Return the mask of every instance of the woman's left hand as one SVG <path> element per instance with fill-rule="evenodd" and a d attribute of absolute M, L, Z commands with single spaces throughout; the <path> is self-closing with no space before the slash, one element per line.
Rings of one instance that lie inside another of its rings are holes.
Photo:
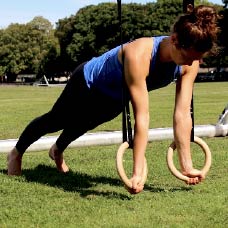
<path fill-rule="evenodd" d="M 193 185 L 199 184 L 201 182 L 205 179 L 205 174 L 203 174 L 203 172 L 197 169 L 192 168 L 191 170 L 187 172 L 183 171 L 182 174 L 190 178 L 188 179 L 190 180 L 186 181 L 186 184 Z"/>

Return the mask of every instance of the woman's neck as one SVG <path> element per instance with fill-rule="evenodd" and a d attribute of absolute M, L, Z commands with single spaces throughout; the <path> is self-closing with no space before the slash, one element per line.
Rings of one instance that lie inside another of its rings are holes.
<path fill-rule="evenodd" d="M 160 44 L 160 48 L 159 52 L 160 56 L 160 61 L 163 62 L 171 62 L 172 60 L 171 53 L 170 55 L 172 46 L 171 42 L 170 37 L 166 37 L 168 38 L 164 38 Z"/>

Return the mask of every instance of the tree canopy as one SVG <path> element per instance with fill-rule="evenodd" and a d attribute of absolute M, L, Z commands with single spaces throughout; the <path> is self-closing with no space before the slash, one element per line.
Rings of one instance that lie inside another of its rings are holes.
<path fill-rule="evenodd" d="M 5 30 L 1 30 L 0 43 L 0 75 L 7 74 L 9 82 L 15 80 L 16 75 L 20 73 L 33 73 L 37 74 L 42 71 L 42 68 L 46 68 L 41 64 L 48 60 L 51 61 L 51 53 L 55 53 L 53 58 L 56 58 L 56 56 L 59 51 L 58 40 L 54 36 L 54 31 L 51 24 L 48 20 L 41 17 L 35 17 L 32 21 L 26 24 L 12 24 L 7 28 Z"/>

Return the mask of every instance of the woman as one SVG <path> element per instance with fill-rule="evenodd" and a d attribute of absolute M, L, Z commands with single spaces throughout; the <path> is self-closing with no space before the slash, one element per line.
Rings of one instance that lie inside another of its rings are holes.
<path fill-rule="evenodd" d="M 119 46 L 103 54 L 102 56 L 94 58 L 76 68 L 69 82 L 51 110 L 47 113 L 33 120 L 25 129 L 21 135 L 16 145 L 8 155 L 8 175 L 20 175 L 21 171 L 22 155 L 31 144 L 45 134 L 63 130 L 56 142 L 51 148 L 48 155 L 54 160 L 59 171 L 66 172 L 69 170 L 63 158 L 63 152 L 71 142 L 89 130 L 114 118 L 122 112 L 122 64 L 124 59 L 124 72 L 126 84 L 129 92 L 129 99 L 132 104 L 135 121 L 134 132 L 133 158 L 134 162 L 131 193 L 137 193 L 143 190 L 143 186 L 140 183 L 142 173 L 144 157 L 148 139 L 149 117 L 149 106 L 148 91 L 163 87 L 176 80 L 176 92 L 175 105 L 173 119 L 174 135 L 180 162 L 182 173 L 190 178 L 189 184 L 197 184 L 205 178 L 205 174 L 200 171 L 193 168 L 190 150 L 190 135 L 192 124 L 190 113 L 190 106 L 194 81 L 197 75 L 200 61 L 204 55 L 211 51 L 214 46 L 218 29 L 216 23 L 216 13 L 213 7 L 205 6 L 198 6 L 191 12 L 180 17 L 174 25 L 171 36 L 151 37 L 141 38 L 129 43 L 126 43 L 123 47 Z"/>

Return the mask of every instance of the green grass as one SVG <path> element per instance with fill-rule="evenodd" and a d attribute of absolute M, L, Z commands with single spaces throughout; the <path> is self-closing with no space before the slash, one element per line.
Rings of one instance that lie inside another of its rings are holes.
<path fill-rule="evenodd" d="M 53 163 L 47 156 L 47 151 L 25 153 L 23 160 L 23 172 L 21 177 L 10 177 L 6 175 L 6 154 L 0 154 L 0 227 L 105 227 L 149 227 L 228 227 L 228 196 L 227 192 L 228 180 L 227 138 L 220 138 L 205 138 L 212 152 L 213 161 L 211 169 L 204 183 L 196 186 L 188 186 L 171 175 L 166 165 L 166 151 L 171 140 L 153 142 L 148 145 L 147 155 L 149 174 L 144 192 L 133 196 L 128 193 L 124 188 L 118 177 L 115 166 L 115 157 L 118 145 L 107 146 L 103 147 L 99 146 L 67 149 L 64 157 L 70 167 L 70 173 L 62 174 L 57 172 Z M 0 127 L 0 139 L 17 138 L 28 122 L 37 116 L 49 110 L 53 103 L 61 92 L 62 88 L 48 88 L 17 86 L 19 87 L 0 87 L 0 106 L 1 110 Z M 196 83 L 194 92 L 195 124 L 214 124 L 228 101 L 228 82 L 222 83 Z M 174 84 L 163 89 L 151 92 L 150 103 L 151 128 L 172 126 L 172 115 L 174 95 Z M 121 116 L 114 120 L 95 129 L 94 131 L 107 130 L 121 130 Z M 193 146 L 193 163 L 200 168 L 202 164 L 202 153 Z M 125 158 L 125 166 L 129 176 L 131 168 L 131 153 L 126 153 Z"/>

